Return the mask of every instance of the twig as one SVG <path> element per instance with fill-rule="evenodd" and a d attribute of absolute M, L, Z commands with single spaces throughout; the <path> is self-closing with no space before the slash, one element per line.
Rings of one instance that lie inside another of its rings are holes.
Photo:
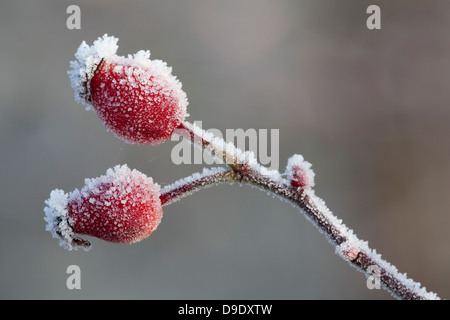
<path fill-rule="evenodd" d="M 300 210 L 326 237 L 335 248 L 337 254 L 368 277 L 377 277 L 382 287 L 391 293 L 395 298 L 409 300 L 419 300 L 440 299 L 435 293 L 429 292 L 417 282 L 407 278 L 406 274 L 401 274 L 396 267 L 386 261 L 374 250 L 369 248 L 367 242 L 361 240 L 334 215 L 326 206 L 323 200 L 317 196 L 311 187 L 295 187 L 277 171 L 267 169 L 258 163 L 251 152 L 243 152 L 230 143 L 225 143 L 224 139 L 218 138 L 185 121 L 175 132 L 195 145 L 207 151 L 213 156 L 224 161 L 232 170 L 218 168 L 211 170 L 205 169 L 202 174 L 197 173 L 187 178 L 182 179 L 162 189 L 161 195 L 162 203 L 166 205 L 203 188 L 214 184 L 239 182 L 249 184 L 271 192 L 279 197 L 288 201 Z"/>

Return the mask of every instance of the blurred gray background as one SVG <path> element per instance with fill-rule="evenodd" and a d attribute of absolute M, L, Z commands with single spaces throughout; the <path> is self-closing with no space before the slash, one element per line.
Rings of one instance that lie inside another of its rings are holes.
<path fill-rule="evenodd" d="M 316 174 L 316 192 L 356 234 L 404 272 L 444 298 L 450 297 L 450 208 L 450 86 L 450 1 L 412 1 L 344 0 L 272 1 L 268 0 L 224 1 L 14 1 L 0 2 L 0 232 L 0 299 L 379 299 L 392 298 L 383 290 L 367 290 L 365 277 L 334 254 L 334 248 L 295 208 L 251 187 L 225 186 L 207 189 L 165 208 L 163 222 L 148 239 L 133 245 L 113 245 L 94 238 L 91 252 L 66 252 L 45 230 L 43 206 L 51 190 L 59 187 L 67 192 L 83 186 L 84 179 L 103 175 L 108 167 L 125 163 L 151 176 L 163 186 L 203 168 L 198 165 L 175 165 L 169 160 L 175 141 L 151 148 L 125 144 L 106 131 L 94 113 L 75 103 L 66 72 L 78 46 L 84 40 L 90 44 L 105 33 L 118 37 L 120 56 L 149 48 L 153 59 L 164 59 L 182 82 L 189 99 L 189 121 L 202 120 L 204 128 L 280 129 L 280 172 L 291 154 L 299 153 L 312 163 Z M 366 28 L 366 9 L 371 3 L 381 6 L 381 30 L 371 31 Z M 81 267 L 81 290 L 66 289 L 66 268 L 73 263 Z M 67 8 L 71 3 L 81 6 L 81 30 L 66 29 Z"/>

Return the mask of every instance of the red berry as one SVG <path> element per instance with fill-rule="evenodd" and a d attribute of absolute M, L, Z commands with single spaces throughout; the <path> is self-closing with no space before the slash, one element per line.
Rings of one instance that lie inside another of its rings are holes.
<path fill-rule="evenodd" d="M 162 207 L 160 199 L 160 187 L 150 178 L 135 170 L 131 170 L 125 165 L 109 169 L 105 175 L 94 179 L 86 179 L 84 187 L 80 190 L 76 189 L 68 195 L 60 190 L 53 191 L 45 209 L 46 214 L 47 228 L 56 237 L 60 239 L 60 244 L 70 250 L 85 246 L 87 241 L 73 237 L 75 233 L 93 236 L 113 243 L 132 243 L 140 241 L 149 236 L 157 227 L 161 221 L 162 215 Z"/>
<path fill-rule="evenodd" d="M 356 259 L 361 251 L 361 248 L 362 244 L 356 240 L 352 238 L 347 240 L 336 247 L 336 253 L 346 260 L 352 261 Z"/>
<path fill-rule="evenodd" d="M 106 127 L 118 137 L 130 143 L 155 145 L 167 141 L 186 116 L 187 99 L 179 81 L 171 74 L 171 69 L 161 60 L 150 60 L 150 51 L 140 51 L 133 56 L 121 57 L 116 55 L 117 45 L 117 39 L 106 35 L 97 40 L 90 48 L 84 41 L 76 53 L 77 61 L 71 62 L 72 68 L 69 73 L 75 93 L 75 100 L 86 105 L 89 109 L 93 108 Z"/>

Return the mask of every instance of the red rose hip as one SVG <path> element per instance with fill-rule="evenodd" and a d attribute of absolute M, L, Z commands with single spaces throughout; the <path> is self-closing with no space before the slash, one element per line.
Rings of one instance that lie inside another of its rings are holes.
<path fill-rule="evenodd" d="M 162 207 L 160 199 L 160 187 L 148 177 L 136 170 L 131 170 L 125 165 L 116 167 L 107 171 L 106 175 L 93 179 L 85 179 L 85 185 L 81 190 L 77 189 L 67 195 L 61 190 L 54 190 L 46 202 L 47 206 L 44 210 L 46 214 L 47 230 L 60 240 L 60 245 L 70 250 L 81 248 L 87 249 L 91 246 L 88 241 L 75 237 L 74 234 L 83 234 L 96 237 L 113 243 L 134 243 L 142 240 L 150 235 L 157 227 L 161 221 L 162 215 Z"/>
<path fill-rule="evenodd" d="M 87 108 L 95 111 L 107 129 L 128 143 L 154 145 L 167 141 L 171 136 L 176 128 L 187 116 L 186 109 L 188 102 L 180 82 L 171 73 L 172 69 L 164 62 L 159 60 L 150 60 L 150 51 L 140 51 L 133 56 L 123 57 L 116 55 L 118 39 L 105 35 L 90 46 L 83 42 L 75 55 L 78 60 L 70 62 L 72 69 L 68 71 L 75 94 L 75 100 L 84 104 Z"/>

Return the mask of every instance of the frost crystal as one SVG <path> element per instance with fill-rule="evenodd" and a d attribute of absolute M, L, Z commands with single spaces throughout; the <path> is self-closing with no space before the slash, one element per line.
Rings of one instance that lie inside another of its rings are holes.
<path fill-rule="evenodd" d="M 102 59 L 115 59 L 118 47 L 117 43 L 118 39 L 114 37 L 110 37 L 106 34 L 94 42 L 92 46 L 87 45 L 85 41 L 82 42 L 75 55 L 76 60 L 70 62 L 71 70 L 68 71 L 74 93 L 75 102 L 81 103 L 86 106 L 87 110 L 91 109 L 91 105 L 88 100 L 89 94 L 89 82 Z"/>
<path fill-rule="evenodd" d="M 296 154 L 289 158 L 286 169 L 286 173 L 287 177 L 291 182 L 294 187 L 314 187 L 314 179 L 315 175 L 311 168 L 311 163 L 304 161 L 303 156 Z"/>
<path fill-rule="evenodd" d="M 161 194 L 170 192 L 174 190 L 178 189 L 186 185 L 188 185 L 205 178 L 211 177 L 213 175 L 217 173 L 225 172 L 228 171 L 224 168 L 220 167 L 215 167 L 213 168 L 204 168 L 202 172 L 201 173 L 199 172 L 195 173 L 190 176 L 181 179 L 171 184 L 167 185 L 161 189 Z M 209 181 L 205 181 L 205 184 L 209 183 Z"/>
<path fill-rule="evenodd" d="M 85 250 L 89 250 L 89 246 L 83 245 L 79 245 L 74 239 L 74 233 L 69 221 L 68 202 L 69 196 L 63 190 L 55 189 L 50 194 L 50 198 L 44 202 L 48 205 L 44 209 L 45 215 L 44 219 L 47 223 L 46 227 L 46 231 L 48 231 L 52 234 L 53 238 L 59 239 L 59 245 L 68 250 L 77 249 L 81 248 Z"/>
<path fill-rule="evenodd" d="M 360 253 L 361 247 L 361 243 L 362 242 L 355 238 L 354 239 L 350 239 L 336 246 L 336 253 L 340 256 L 345 260 L 351 261 L 357 258 L 358 254 Z"/>
<path fill-rule="evenodd" d="M 172 68 L 168 67 L 166 63 L 160 60 L 150 60 L 150 51 L 141 50 L 135 54 L 125 57 L 116 55 L 118 38 L 104 36 L 89 46 L 84 42 L 79 46 L 76 56 L 77 60 L 71 62 L 72 69 L 68 72 L 74 92 L 76 101 L 95 111 L 106 127 L 118 137 L 129 143 L 147 144 L 155 145 L 168 140 L 177 126 L 188 116 L 186 110 L 188 103 L 187 98 L 181 84 L 172 73 Z"/>
<path fill-rule="evenodd" d="M 51 232 L 54 238 L 60 238 L 60 245 L 69 250 L 81 248 L 85 248 L 86 241 L 78 238 L 74 238 L 74 233 L 93 236 L 107 241 L 119 243 L 132 243 L 140 241 L 150 235 L 157 227 L 161 221 L 162 215 L 162 208 L 160 198 L 160 187 L 150 178 L 136 170 L 131 170 L 124 164 L 107 170 L 106 175 L 92 179 L 85 179 L 85 185 L 81 190 L 77 189 L 67 195 L 61 190 L 55 190 L 51 192 L 50 199 L 46 201 L 47 206 L 44 210 L 46 214 L 47 230 Z"/>

